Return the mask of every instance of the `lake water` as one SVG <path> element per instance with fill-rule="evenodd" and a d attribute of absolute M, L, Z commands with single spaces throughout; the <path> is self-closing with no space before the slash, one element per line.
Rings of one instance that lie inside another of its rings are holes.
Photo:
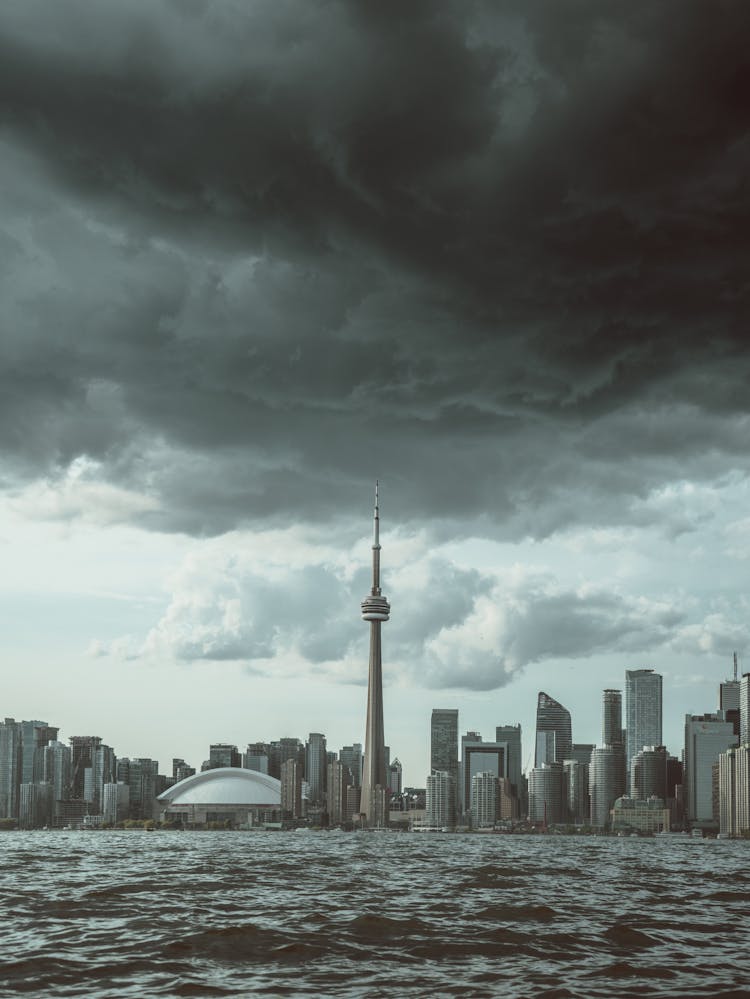
<path fill-rule="evenodd" d="M 750 842 L 569 837 L 340 834 L 331 833 L 147 832 L 97 832 L 43 831 L 0 833 L 2 912 L 0 994 L 61 997 L 228 996 L 378 996 L 629 997 L 748 997 L 750 974 L 747 921 L 750 910 Z"/>

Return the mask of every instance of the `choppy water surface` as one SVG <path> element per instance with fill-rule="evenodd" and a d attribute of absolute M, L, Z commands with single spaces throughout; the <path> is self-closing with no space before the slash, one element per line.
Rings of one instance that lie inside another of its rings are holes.
<path fill-rule="evenodd" d="M 676 996 L 746 997 L 750 976 L 746 923 L 750 909 L 750 842 L 492 836 L 143 832 L 51 832 L 0 833 L 2 912 L 0 994 L 120 997 L 167 996 L 429 996 L 434 995 L 563 997 Z"/>

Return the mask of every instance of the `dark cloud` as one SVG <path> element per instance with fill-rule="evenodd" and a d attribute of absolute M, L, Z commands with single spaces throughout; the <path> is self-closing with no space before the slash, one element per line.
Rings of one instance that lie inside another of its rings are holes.
<path fill-rule="evenodd" d="M 145 526 L 214 534 L 238 525 L 361 510 L 364 482 L 379 473 L 400 521 L 424 516 L 449 529 L 540 536 L 577 523 L 639 522 L 649 493 L 672 481 L 747 472 L 747 281 L 740 263 L 748 229 L 748 5 L 687 3 L 679 9 L 606 3 L 551 4 L 274 2 L 243 4 L 57 4 L 33 2 L 5 4 L 0 15 L 0 168 L 9 203 L 0 232 L 3 323 L 0 357 L 0 434 L 6 483 L 66 475 L 70 463 L 84 454 L 92 474 L 157 500 L 132 515 Z"/>

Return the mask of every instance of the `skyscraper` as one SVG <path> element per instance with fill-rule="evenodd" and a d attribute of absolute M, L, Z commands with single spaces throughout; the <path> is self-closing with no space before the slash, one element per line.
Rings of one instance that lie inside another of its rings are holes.
<path fill-rule="evenodd" d="M 533 823 L 553 824 L 563 821 L 562 780 L 562 764 L 553 761 L 541 763 L 538 767 L 533 768 L 529 774 L 528 798 L 529 802 L 529 820 Z"/>
<path fill-rule="evenodd" d="M 718 764 L 720 754 L 737 745 L 737 740 L 732 723 L 725 721 L 721 713 L 709 713 L 701 715 L 685 715 L 685 765 L 684 784 L 686 800 L 686 816 L 690 824 L 711 826 L 714 820 L 713 799 L 713 765 Z"/>
<path fill-rule="evenodd" d="M 473 777 L 479 773 L 490 773 L 496 778 L 508 777 L 507 770 L 506 743 L 483 742 L 480 735 L 477 739 L 476 733 L 468 733 L 462 740 L 461 782 L 461 808 L 465 816 L 471 811 L 471 793 Z M 474 739 L 470 738 L 474 734 Z"/>
<path fill-rule="evenodd" d="M 507 774 L 516 795 L 519 793 L 522 763 L 521 724 L 497 726 L 495 732 L 495 742 L 506 745 Z"/>
<path fill-rule="evenodd" d="M 602 733 L 602 745 L 613 745 L 617 743 L 622 743 L 622 694 L 620 690 L 612 689 L 604 689 L 603 694 Z"/>
<path fill-rule="evenodd" d="M 645 746 L 662 746 L 662 676 L 651 669 L 638 669 L 626 671 L 626 682 L 627 768 L 629 773 L 632 758 Z"/>
<path fill-rule="evenodd" d="M 440 829 L 450 827 L 452 823 L 452 804 L 456 798 L 456 783 L 453 775 L 445 771 L 434 771 L 426 777 L 426 811 L 425 822 L 430 827 Z"/>
<path fill-rule="evenodd" d="M 537 706 L 535 768 L 546 762 L 562 762 L 570 757 L 572 745 L 571 715 L 561 704 L 544 692 L 539 692 Z"/>
<path fill-rule="evenodd" d="M 387 781 L 385 757 L 382 680 L 381 636 L 381 624 L 389 620 L 390 606 L 380 589 L 380 560 L 378 486 L 376 482 L 375 495 L 372 558 L 373 571 L 371 592 L 361 604 L 361 617 L 370 624 L 370 645 L 365 745 L 360 807 L 363 825 L 372 826 L 385 822 L 385 816 L 380 814 Z"/>
<path fill-rule="evenodd" d="M 308 795 L 310 802 L 321 803 L 324 799 L 326 787 L 327 748 L 326 737 L 321 733 L 310 733 L 306 746 L 305 771 L 305 777 L 308 783 Z"/>
<path fill-rule="evenodd" d="M 431 746 L 430 769 L 434 771 L 444 771 L 452 774 L 457 780 L 458 772 L 458 709 L 433 709 L 431 719 Z"/>
<path fill-rule="evenodd" d="M 0 723 L 0 818 L 17 818 L 19 813 L 19 801 L 22 766 L 22 744 L 21 723 L 17 722 L 12 718 L 6 717 L 4 722 Z"/>
<path fill-rule="evenodd" d="M 592 752 L 589 768 L 590 817 L 592 825 L 603 828 L 609 826 L 610 812 L 616 799 L 625 794 L 625 774 L 622 766 L 623 754 L 621 743 L 594 748 Z"/>
<path fill-rule="evenodd" d="M 740 681 L 739 711 L 740 715 L 740 728 L 739 745 L 745 745 L 750 743 L 750 673 L 744 673 Z"/>

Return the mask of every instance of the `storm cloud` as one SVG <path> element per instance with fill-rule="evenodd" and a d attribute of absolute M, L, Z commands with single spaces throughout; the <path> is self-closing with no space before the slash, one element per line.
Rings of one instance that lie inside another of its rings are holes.
<path fill-rule="evenodd" d="M 744 98 L 750 77 L 744 40 L 750 16 L 745 4 L 685 4 L 678 20 L 663 6 L 454 3 L 394 4 L 269 2 L 250 5 L 143 3 L 57 6 L 33 2 L 4 5 L 0 25 L 0 79 L 4 188 L 10 195 L 3 225 L 2 441 L 9 483 L 62 476 L 81 455 L 97 465 L 99 478 L 150 498 L 132 513 L 142 525 L 204 534 L 292 517 L 326 519 L 359 505 L 364 483 L 380 472 L 403 519 L 449 519 L 452 531 L 480 517 L 493 532 L 544 534 L 581 519 L 607 523 L 630 518 L 634 502 L 685 474 L 706 481 L 747 464 L 746 276 L 740 258 L 748 227 L 746 180 L 750 147 Z"/>
<path fill-rule="evenodd" d="M 420 540 L 410 565 L 391 564 L 390 590 L 402 603 L 389 631 L 392 656 L 417 683 L 484 690 L 505 684 L 531 662 L 653 649 L 725 649 L 716 632 L 742 636 L 740 602 L 709 606 L 682 596 L 695 556 L 686 546 L 673 583 L 654 588 L 620 574 L 592 586 L 554 564 L 511 584 L 498 570 L 458 565 L 440 547 L 457 539 L 539 543 L 585 531 L 623 530 L 641 560 L 655 537 L 669 544 L 714 522 L 725 486 L 744 490 L 750 470 L 747 349 L 750 138 L 748 118 L 750 7 L 743 2 L 660 4 L 299 0 L 67 3 L 15 0 L 0 9 L 0 177 L 5 197 L 0 229 L 0 487 L 16 511 L 32 519 L 135 527 L 210 540 L 205 551 L 175 571 L 167 610 L 138 636 L 103 647 L 193 661 L 238 660 L 258 670 L 311 668 L 350 682 L 362 637 L 355 610 L 368 584 L 351 566 L 378 475 L 389 526 Z M 225 549 L 292 526 L 326 538 L 327 551 L 283 572 Z M 716 529 L 737 559 L 747 557 L 747 522 L 739 514 Z"/>

